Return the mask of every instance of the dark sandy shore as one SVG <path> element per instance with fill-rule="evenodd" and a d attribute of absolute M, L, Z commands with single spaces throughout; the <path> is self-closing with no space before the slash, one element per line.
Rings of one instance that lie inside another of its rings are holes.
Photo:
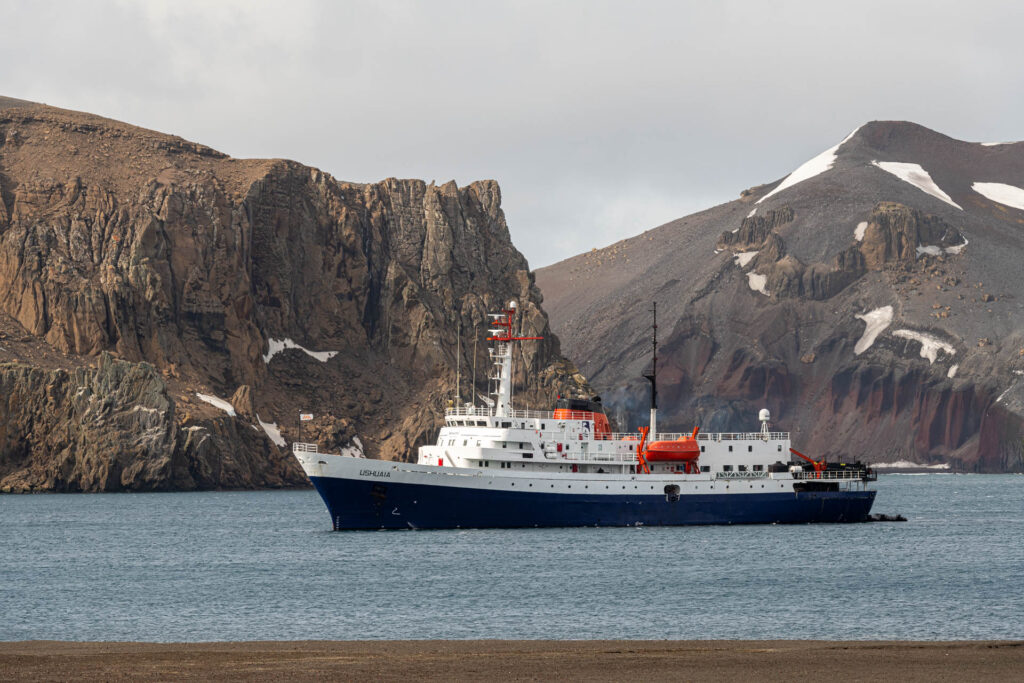
<path fill-rule="evenodd" d="M 797 681 L 940 681 L 1021 680 L 1024 676 L 1024 642 L 836 642 L 808 641 L 481 641 L 420 641 L 264 642 L 183 644 L 31 642 L 0 643 L 0 680 L 114 680 L 137 679 L 277 680 L 550 680 Z"/>

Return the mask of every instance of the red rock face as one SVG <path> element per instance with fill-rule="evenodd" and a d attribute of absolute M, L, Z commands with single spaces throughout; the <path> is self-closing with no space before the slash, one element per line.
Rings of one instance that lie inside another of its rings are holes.
<path fill-rule="evenodd" d="M 587 392 L 585 381 L 561 355 L 524 258 L 510 243 L 497 182 L 484 180 L 465 187 L 392 179 L 368 185 L 340 182 L 318 170 L 283 160 L 234 160 L 194 143 L 84 114 L 32 106 L 0 111 L 0 302 L 0 320 L 19 340 L 19 350 L 0 347 L 0 357 L 51 368 L 83 363 L 103 352 L 132 363 L 149 363 L 166 383 L 173 434 L 163 445 L 166 457 L 191 459 L 189 481 L 165 474 L 144 479 L 71 477 L 82 490 L 294 484 L 304 480 L 294 467 L 272 475 L 279 452 L 267 439 L 258 421 L 277 424 L 287 439 L 296 438 L 299 410 L 317 415 L 304 434 L 327 448 L 351 447 L 357 436 L 370 457 L 405 458 L 436 430 L 445 404 L 454 394 L 457 349 L 461 349 L 463 399 L 469 399 L 475 337 L 478 393 L 487 392 L 486 313 L 516 299 L 524 331 L 546 339 L 525 348 L 518 364 L 517 399 L 544 406 L 560 391 Z M 66 479 L 22 476 L 8 465 L 7 488 L 59 488 Z M 54 453 L 44 438 L 30 447 L 33 471 L 46 472 Z M 273 341 L 288 339 L 312 352 L 335 352 L 325 363 L 292 347 L 265 360 Z M 233 418 L 197 398 L 197 391 L 244 404 Z M 196 456 L 202 433 L 221 440 L 215 455 Z M 249 458 L 255 435 L 266 457 Z M 220 468 L 228 459 L 241 465 Z"/>
<path fill-rule="evenodd" d="M 740 199 L 670 223 L 603 249 L 596 249 L 538 271 L 537 276 L 554 327 L 566 349 L 618 415 L 621 425 L 646 423 L 647 387 L 641 375 L 649 370 L 649 301 L 658 301 L 661 348 L 659 359 L 661 429 L 755 430 L 758 408 L 769 407 L 778 428 L 793 432 L 794 443 L 815 454 L 882 462 L 946 463 L 970 471 L 1024 471 L 1024 280 L 1019 275 L 1024 256 L 1024 211 L 993 202 L 971 189 L 975 182 L 1000 182 L 1024 188 L 1024 143 L 991 147 L 953 140 L 911 123 L 868 123 L 838 149 L 834 167 L 766 198 L 778 182 L 745 191 Z M 957 207 L 882 169 L 875 161 L 918 164 Z M 860 315 L 889 306 L 893 317 L 869 346 L 856 348 L 867 327 Z"/>

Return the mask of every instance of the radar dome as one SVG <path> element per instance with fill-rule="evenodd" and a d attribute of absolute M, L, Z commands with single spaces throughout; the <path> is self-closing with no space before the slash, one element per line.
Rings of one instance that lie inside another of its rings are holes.
<path fill-rule="evenodd" d="M 770 411 L 767 409 L 761 409 L 759 412 L 759 421 L 764 422 L 770 422 Z"/>

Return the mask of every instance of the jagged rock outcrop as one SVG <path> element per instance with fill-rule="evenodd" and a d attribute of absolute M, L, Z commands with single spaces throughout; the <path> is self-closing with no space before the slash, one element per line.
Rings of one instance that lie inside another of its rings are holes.
<path fill-rule="evenodd" d="M 760 248 L 768 237 L 773 231 L 782 226 L 793 221 L 794 215 L 792 208 L 785 206 L 778 209 L 771 210 L 762 215 L 756 215 L 744 217 L 738 229 L 721 233 L 718 243 L 718 249 L 731 249 L 735 251 L 745 251 L 751 248 Z"/>
<path fill-rule="evenodd" d="M 0 217 L 0 316 L 27 335 L 26 345 L 59 366 L 59 356 L 88 359 L 106 351 L 126 361 L 149 363 L 174 386 L 178 423 L 187 415 L 219 416 L 208 437 L 174 442 L 184 456 L 203 463 L 195 487 L 271 485 L 216 461 L 258 437 L 258 452 L 278 452 L 270 440 L 275 428 L 287 439 L 296 439 L 298 411 L 314 412 L 319 428 L 308 430 L 326 447 L 351 447 L 356 438 L 370 457 L 406 458 L 436 431 L 444 405 L 455 393 L 455 366 L 462 364 L 463 399 L 471 397 L 471 368 L 478 367 L 476 392 L 486 392 L 487 349 L 482 338 L 487 312 L 517 299 L 523 331 L 546 338 L 524 348 L 517 367 L 517 399 L 544 406 L 557 392 L 587 392 L 586 382 L 561 355 L 525 260 L 511 243 L 496 181 L 479 181 L 464 187 L 391 179 L 375 184 L 343 183 L 318 170 L 285 160 L 235 160 L 201 145 L 97 117 L 40 106 L 0 109 L 0 189 L 7 209 Z M 109 476 L 89 487 L 138 488 Z M 197 393 L 218 397 L 222 403 L 203 402 Z M 235 459 L 239 468 L 259 466 Z"/>
<path fill-rule="evenodd" d="M 868 219 L 859 248 L 867 268 L 877 269 L 888 262 L 916 263 L 923 252 L 938 255 L 942 253 L 958 253 L 959 248 L 966 245 L 966 240 L 960 232 L 940 218 L 893 202 L 883 202 L 877 205 Z"/>
<path fill-rule="evenodd" d="M 582 254 L 537 272 L 546 307 L 570 357 L 578 362 L 625 427 L 645 423 L 650 356 L 648 300 L 658 301 L 661 429 L 738 431 L 755 428 L 758 408 L 770 408 L 779 428 L 789 430 L 806 452 L 833 457 L 946 464 L 970 471 L 1024 471 L 1024 325 L 1020 310 L 1024 292 L 1019 266 L 1024 259 L 1024 207 L 1013 205 L 1012 188 L 1024 189 L 1024 143 L 988 145 L 958 141 L 906 122 L 871 122 L 829 153 L 835 158 L 807 167 L 778 193 L 782 180 L 747 190 L 737 200 L 677 220 L 602 250 Z M 1008 194 L 982 193 L 994 184 Z"/>
<path fill-rule="evenodd" d="M 0 363 L 0 454 L 0 492 L 50 491 L 181 490 L 224 487 L 239 488 L 292 486 L 304 483 L 304 475 L 290 456 L 271 448 L 260 438 L 225 416 L 209 420 L 181 419 L 165 382 L 152 365 L 117 360 L 103 352 L 94 367 L 78 367 L 71 370 L 45 370 L 18 363 Z"/>

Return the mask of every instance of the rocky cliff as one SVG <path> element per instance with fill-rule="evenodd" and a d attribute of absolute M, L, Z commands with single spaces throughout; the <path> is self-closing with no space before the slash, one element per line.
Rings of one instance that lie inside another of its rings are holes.
<path fill-rule="evenodd" d="M 630 426 L 644 420 L 647 388 L 641 374 L 649 369 L 649 301 L 658 301 L 661 341 L 660 366 L 662 427 L 734 431 L 755 429 L 758 408 L 771 408 L 778 428 L 792 431 L 795 447 L 817 455 L 882 462 L 908 461 L 974 471 L 1024 471 L 1024 245 L 1024 143 L 990 145 L 957 141 L 909 122 L 872 122 L 781 180 L 744 191 L 738 199 L 537 271 L 554 327 L 570 355 Z"/>
<path fill-rule="evenodd" d="M 468 399 L 475 349 L 479 393 L 486 393 L 486 345 L 481 338 L 487 311 L 517 299 L 523 330 L 546 340 L 524 348 L 518 366 L 516 396 L 535 405 L 547 404 L 558 391 L 588 391 L 585 382 L 559 350 L 525 260 L 510 242 L 497 183 L 485 180 L 462 187 L 392 179 L 373 184 L 344 183 L 314 168 L 283 160 L 236 160 L 193 142 L 93 116 L 25 103 L 5 108 L 0 101 L 0 361 L 8 399 L 0 420 L 0 488 L 7 490 L 130 490 L 295 485 L 306 481 L 282 445 L 297 436 L 297 412 L 314 412 L 304 437 L 328 449 L 359 448 L 371 457 L 406 458 L 438 429 L 440 412 L 455 395 L 455 366 L 464 368 L 462 396 Z"/>

